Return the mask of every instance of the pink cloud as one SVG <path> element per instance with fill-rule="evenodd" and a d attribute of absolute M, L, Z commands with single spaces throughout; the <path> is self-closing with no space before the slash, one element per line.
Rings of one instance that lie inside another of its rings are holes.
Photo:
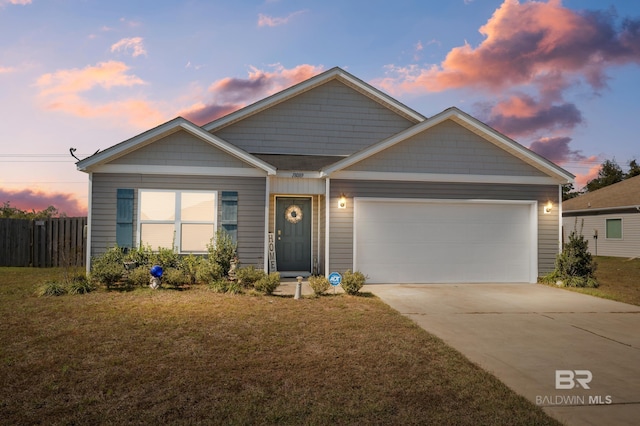
<path fill-rule="evenodd" d="M 135 37 L 131 38 L 124 38 L 115 43 L 111 47 L 111 52 L 122 51 L 132 51 L 132 57 L 135 57 L 143 55 L 147 55 L 143 42 L 143 38 L 139 37 Z"/>
<path fill-rule="evenodd" d="M 299 15 L 300 15 L 306 12 L 303 10 L 297 11 L 292 13 L 285 17 L 274 17 L 267 15 L 259 14 L 258 19 L 258 27 L 274 27 L 287 24 L 289 22 L 294 18 Z"/>
<path fill-rule="evenodd" d="M 595 165 L 591 165 L 586 173 L 580 173 L 576 174 L 575 185 L 576 189 L 581 189 L 586 186 L 588 182 L 598 177 L 601 168 L 601 164 L 597 164 Z"/>
<path fill-rule="evenodd" d="M 14 190 L 4 189 L 0 188 L 0 203 L 9 202 L 11 206 L 26 211 L 34 210 L 39 211 L 43 210 L 50 206 L 57 208 L 60 214 L 65 214 L 69 217 L 87 216 L 87 207 L 81 203 L 76 199 L 74 194 L 68 193 L 51 193 L 39 190 L 28 189 Z"/>
<path fill-rule="evenodd" d="M 0 66 L 0 74 L 11 73 L 16 71 L 18 70 L 14 67 L 10 67 Z"/>
<path fill-rule="evenodd" d="M 21 5 L 27 5 L 32 3 L 32 0 L 4 0 L 0 2 L 0 4 L 4 4 Z"/>
<path fill-rule="evenodd" d="M 486 38 L 476 49 L 468 44 L 452 49 L 441 64 L 424 68 L 416 65 L 401 67 L 389 65 L 390 76 L 376 82 L 391 93 L 416 91 L 436 91 L 471 87 L 493 91 L 508 88 L 514 85 L 536 84 L 547 76 L 559 73 L 563 77 L 570 76 L 584 78 L 595 90 L 606 86 L 605 72 L 608 66 L 630 63 L 640 63 L 640 21 L 626 19 L 619 30 L 615 23 L 615 14 L 611 11 L 576 11 L 564 8 L 559 0 L 544 2 L 505 0 L 479 32 Z"/>
<path fill-rule="evenodd" d="M 314 76 L 322 71 L 322 67 L 304 64 L 288 69 L 278 64 L 271 67 L 271 71 L 262 70 L 252 67 L 247 79 L 231 78 L 225 78 L 212 83 L 208 89 L 211 99 L 201 103 L 181 112 L 181 115 L 197 124 L 202 125 L 254 102 Z"/>
<path fill-rule="evenodd" d="M 93 101 L 83 93 L 96 88 L 101 88 L 108 91 L 120 88 L 127 88 L 147 84 L 137 76 L 128 73 L 129 68 L 126 64 L 116 61 L 109 61 L 79 69 L 60 70 L 53 73 L 45 74 L 38 78 L 36 85 L 41 90 L 39 96 L 44 109 L 60 111 L 84 118 L 108 118 L 127 122 L 138 127 L 150 127 L 158 124 L 166 119 L 165 115 L 153 105 L 147 101 L 130 97 L 106 102 Z"/>

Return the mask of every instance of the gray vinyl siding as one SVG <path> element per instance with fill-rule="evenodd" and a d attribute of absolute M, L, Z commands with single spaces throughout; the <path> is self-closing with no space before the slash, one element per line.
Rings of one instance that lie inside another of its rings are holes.
<path fill-rule="evenodd" d="M 538 274 L 543 275 L 553 270 L 555 259 L 559 249 L 558 187 L 553 185 L 514 185 L 435 183 L 343 180 L 332 179 L 330 186 L 331 201 L 330 206 L 330 234 L 329 238 L 330 254 L 330 271 L 342 271 L 353 268 L 353 197 L 405 198 L 467 200 L 473 199 L 538 201 Z M 342 194 L 347 194 L 347 209 L 337 209 L 337 199 Z M 543 207 L 550 200 L 555 207 L 550 214 L 543 214 Z"/>
<path fill-rule="evenodd" d="M 570 233 L 575 229 L 578 232 L 582 232 L 589 244 L 589 250 L 591 254 L 596 255 L 596 242 L 593 237 L 595 229 L 598 231 L 597 250 L 597 256 L 628 257 L 640 257 L 640 213 L 609 213 L 609 214 L 581 216 L 563 217 L 563 234 L 565 243 Z M 606 219 L 622 219 L 622 239 L 606 239 Z"/>
<path fill-rule="evenodd" d="M 116 244 L 116 194 L 118 188 L 130 188 L 135 190 L 134 205 L 134 236 L 137 235 L 138 189 L 187 190 L 195 190 L 218 191 L 218 228 L 220 228 L 221 202 L 220 191 L 238 191 L 238 257 L 244 266 L 255 265 L 262 268 L 264 264 L 264 222 L 266 179 L 260 178 L 154 175 L 93 173 L 92 186 L 91 245 L 91 256 L 97 256 Z"/>
<path fill-rule="evenodd" d="M 413 123 L 364 95 L 340 82 L 333 80 L 238 122 L 216 131 L 216 135 L 251 153 L 274 154 L 282 154 L 349 155 L 410 127 Z"/>
<path fill-rule="evenodd" d="M 111 164 L 148 165 L 185 166 L 204 167 L 221 167 L 248 168 L 252 166 L 221 150 L 185 131 L 181 130 L 136 150 L 112 161 Z"/>
<path fill-rule="evenodd" d="M 397 144 L 346 169 L 352 171 L 401 172 L 457 174 L 498 175 L 521 176 L 547 176 L 542 172 L 451 120 L 447 120 L 423 132 Z"/>

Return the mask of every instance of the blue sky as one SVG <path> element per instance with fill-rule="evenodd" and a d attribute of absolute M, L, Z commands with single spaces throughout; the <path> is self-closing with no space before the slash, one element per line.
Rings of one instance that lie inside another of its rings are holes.
<path fill-rule="evenodd" d="M 81 159 L 181 114 L 200 124 L 338 65 L 428 117 L 455 105 L 576 174 L 578 187 L 594 176 L 602 160 L 614 158 L 625 168 L 630 159 L 640 159 L 638 100 L 640 96 L 640 3 L 626 0 L 555 0 L 535 2 L 510 0 L 392 1 L 310 1 L 298 0 L 234 1 L 0 0 L 0 200 L 21 208 L 42 209 L 52 204 L 70 215 L 83 214 L 87 200 L 87 175 L 77 171 L 68 149 L 73 146 Z"/>

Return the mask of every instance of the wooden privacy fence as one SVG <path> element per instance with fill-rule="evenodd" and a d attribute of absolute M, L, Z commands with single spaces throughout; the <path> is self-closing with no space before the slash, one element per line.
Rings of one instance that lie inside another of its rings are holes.
<path fill-rule="evenodd" d="M 74 218 L 53 218 L 41 220 L 13 219 L 0 218 L 0 266 L 23 266 L 46 267 L 81 266 L 86 265 L 86 233 L 87 217 L 76 217 Z"/>

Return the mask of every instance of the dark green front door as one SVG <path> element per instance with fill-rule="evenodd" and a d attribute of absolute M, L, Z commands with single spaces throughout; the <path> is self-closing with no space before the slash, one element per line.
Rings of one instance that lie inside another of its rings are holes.
<path fill-rule="evenodd" d="M 277 267 L 279 271 L 290 271 L 311 272 L 311 225 L 312 221 L 311 208 L 311 198 L 302 198 L 276 197 L 276 218 L 275 223 L 276 257 Z"/>

